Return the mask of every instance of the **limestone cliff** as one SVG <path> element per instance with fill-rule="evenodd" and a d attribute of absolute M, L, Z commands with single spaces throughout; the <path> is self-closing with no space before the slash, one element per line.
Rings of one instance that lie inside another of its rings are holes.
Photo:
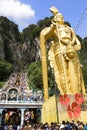
<path fill-rule="evenodd" d="M 25 35 L 23 39 L 21 38 L 21 34 L 18 29 L 18 25 L 17 25 L 5 17 L 1 16 L 0 19 L 0 57 L 4 58 L 7 61 L 13 64 L 13 65 L 16 71 L 17 70 L 23 69 L 25 68 L 33 61 L 39 60 L 38 59 L 40 55 L 39 42 L 39 38 L 35 37 L 32 40 L 28 37 L 27 37 L 26 33 L 23 32 L 22 34 Z"/>

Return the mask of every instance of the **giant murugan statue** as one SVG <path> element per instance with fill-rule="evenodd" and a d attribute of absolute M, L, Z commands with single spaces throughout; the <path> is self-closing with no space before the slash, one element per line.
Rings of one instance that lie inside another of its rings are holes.
<path fill-rule="evenodd" d="M 49 61 L 50 59 L 50 64 L 54 71 L 55 79 L 56 83 L 57 83 L 60 94 L 66 94 L 64 93 L 71 94 L 80 93 L 85 94 L 85 90 L 83 78 L 81 70 L 81 67 L 78 56 L 77 51 L 81 49 L 81 44 L 76 35 L 75 34 L 74 30 L 70 27 L 64 23 L 64 18 L 62 14 L 54 7 L 51 7 L 50 10 L 53 14 L 54 16 L 51 22 L 51 24 L 50 26 L 43 29 L 40 34 L 41 53 L 42 59 L 42 67 L 43 79 L 44 93 L 44 97 L 46 101 L 48 98 L 48 82 L 47 65 L 47 59 L 46 46 L 46 42 L 48 39 L 52 39 L 51 44 L 50 51 L 49 49 L 48 56 Z"/>

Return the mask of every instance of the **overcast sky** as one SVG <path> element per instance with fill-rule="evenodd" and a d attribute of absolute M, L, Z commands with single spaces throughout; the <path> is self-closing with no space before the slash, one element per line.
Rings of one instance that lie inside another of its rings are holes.
<path fill-rule="evenodd" d="M 0 0 L 0 16 L 5 16 L 9 19 L 14 22 L 18 25 L 20 31 L 24 30 L 22 29 L 33 23 L 35 24 L 40 20 L 46 18 L 44 17 L 48 17 L 52 16 L 52 14 L 49 9 L 50 9 L 50 7 L 54 6 L 63 14 L 65 21 L 68 21 L 71 25 L 74 30 L 77 29 L 76 31 L 76 33 L 80 36 L 84 38 L 86 36 L 87 36 L 87 4 L 87 0 Z M 82 21 L 80 25 L 76 29 L 76 27 L 82 18 Z"/>

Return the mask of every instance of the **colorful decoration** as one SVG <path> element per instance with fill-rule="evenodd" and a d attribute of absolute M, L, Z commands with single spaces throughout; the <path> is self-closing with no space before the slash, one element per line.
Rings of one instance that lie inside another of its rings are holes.
<path fill-rule="evenodd" d="M 80 105 L 84 102 L 83 95 L 80 93 L 76 93 L 75 96 L 75 102 Z"/>
<path fill-rule="evenodd" d="M 72 106 L 68 105 L 67 110 L 68 114 L 70 118 L 76 118 L 80 115 L 81 109 L 79 105 L 75 102 L 74 102 L 70 105 Z"/>
<path fill-rule="evenodd" d="M 84 101 L 83 95 L 80 93 L 76 93 L 74 96 L 74 100 L 72 103 L 72 98 L 70 102 L 70 96 L 68 94 L 60 95 L 59 100 L 62 105 L 66 106 L 67 111 L 70 118 L 75 118 L 79 117 L 79 116 L 81 112 L 81 106 L 80 106 Z"/>
<path fill-rule="evenodd" d="M 66 94 L 62 95 L 60 95 L 59 101 L 60 99 L 61 104 L 67 106 L 70 101 L 70 97 Z"/>

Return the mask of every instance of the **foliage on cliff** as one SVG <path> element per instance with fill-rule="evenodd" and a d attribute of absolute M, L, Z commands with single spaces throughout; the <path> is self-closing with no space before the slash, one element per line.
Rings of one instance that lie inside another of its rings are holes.
<path fill-rule="evenodd" d="M 6 61 L 1 58 L 0 59 L 0 81 L 5 81 L 10 75 L 13 71 L 13 65 Z"/>

